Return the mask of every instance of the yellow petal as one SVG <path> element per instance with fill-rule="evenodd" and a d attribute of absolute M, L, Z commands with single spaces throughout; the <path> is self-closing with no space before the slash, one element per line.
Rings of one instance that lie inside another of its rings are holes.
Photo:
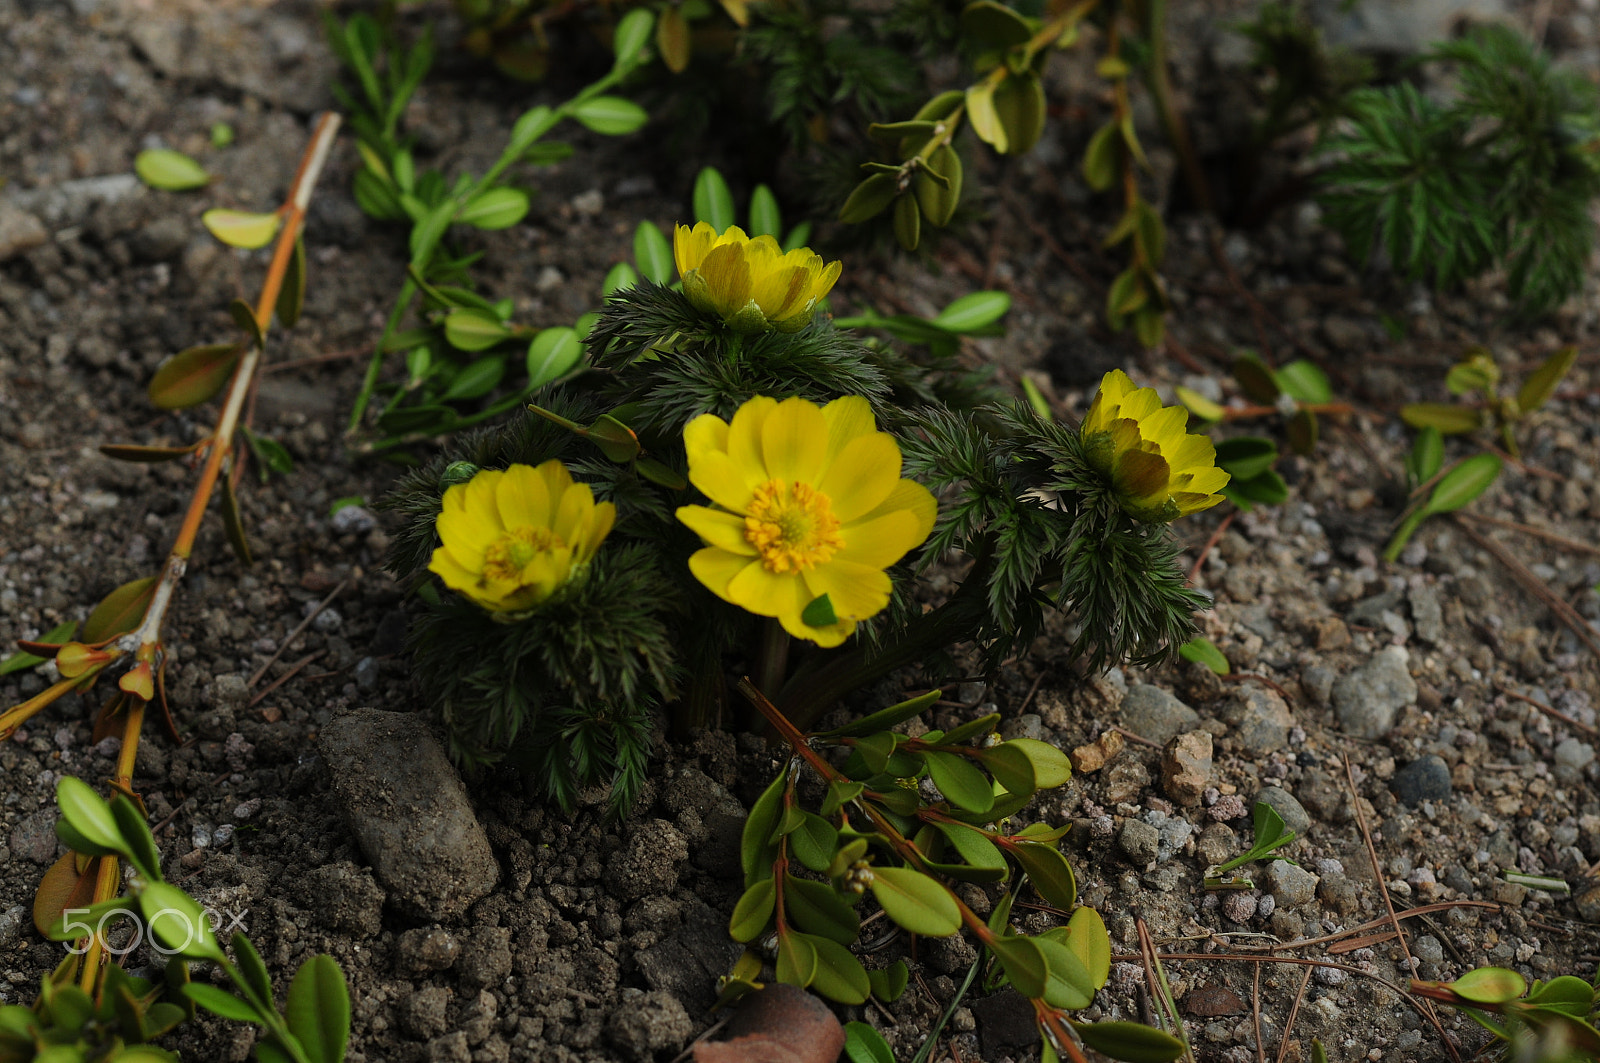
<path fill-rule="evenodd" d="M 1143 451 L 1131 450 L 1119 455 L 1113 474 L 1113 482 L 1118 492 L 1128 500 L 1139 506 L 1158 505 L 1167 498 L 1171 470 L 1163 457 Z"/>
<path fill-rule="evenodd" d="M 498 519 L 485 520 L 483 515 L 469 512 L 462 504 L 466 494 L 463 485 L 454 485 L 446 493 L 444 505 L 436 521 L 436 528 L 441 539 L 447 546 L 460 549 L 469 554 L 476 553 L 479 557 L 502 534 Z"/>
<path fill-rule="evenodd" d="M 693 464 L 699 454 L 713 450 L 726 452 L 728 448 L 729 424 L 713 414 L 702 414 L 687 425 L 684 431 L 684 440 L 689 463 Z"/>
<path fill-rule="evenodd" d="M 841 528 L 842 546 L 834 556 L 836 561 L 882 569 L 894 564 L 926 538 L 928 530 L 921 527 L 918 516 L 910 510 L 902 508 Z"/>
<path fill-rule="evenodd" d="M 831 401 L 821 409 L 828 428 L 828 434 L 824 464 L 824 474 L 846 445 L 857 437 L 876 431 L 875 420 L 869 403 L 865 398 L 858 396 L 847 396 Z"/>
<path fill-rule="evenodd" d="M 738 604 L 728 595 L 728 588 L 731 581 L 746 568 L 752 566 L 760 568 L 760 562 L 715 548 L 705 548 L 694 553 L 689 560 L 690 571 L 700 582 L 719 597 L 733 604 Z"/>
<path fill-rule="evenodd" d="M 814 595 L 808 594 L 805 584 L 798 573 L 779 574 L 770 572 L 759 562 L 750 562 L 728 582 L 726 596 L 728 600 L 757 615 L 775 617 L 799 623 L 801 614 Z"/>
<path fill-rule="evenodd" d="M 1179 491 L 1207 494 L 1214 493 L 1227 485 L 1231 478 L 1227 472 L 1213 466 L 1181 474 L 1173 478 L 1172 488 L 1175 493 Z"/>
<path fill-rule="evenodd" d="M 834 514 L 842 523 L 848 523 L 873 510 L 892 492 L 900 478 L 901 457 L 899 448 L 888 433 L 875 432 L 857 438 L 845 446 L 818 483 L 818 489 L 830 499 Z"/>
<path fill-rule="evenodd" d="M 1187 409 L 1181 406 L 1164 407 L 1140 420 L 1139 429 L 1141 436 L 1146 440 L 1156 443 L 1164 455 L 1169 455 L 1179 447 L 1184 439 L 1188 413 Z"/>
<path fill-rule="evenodd" d="M 719 548 L 732 554 L 748 557 L 757 556 L 757 550 L 746 540 L 744 517 L 699 506 L 685 506 L 676 509 L 676 515 L 679 520 L 702 537 L 708 546 Z"/>
<path fill-rule="evenodd" d="M 474 588 L 477 581 L 477 574 L 459 563 L 445 547 L 438 547 L 433 553 L 428 569 L 438 575 L 446 586 L 453 590 L 467 592 Z"/>
<path fill-rule="evenodd" d="M 1153 388 L 1138 388 L 1122 398 L 1118 405 L 1119 416 L 1139 421 L 1157 412 L 1162 408 L 1158 394 Z"/>
<path fill-rule="evenodd" d="M 680 276 L 698 267 L 715 242 L 717 235 L 709 224 L 703 221 L 697 223 L 692 230 L 688 227 L 680 224 L 676 228 L 674 234 L 674 257 Z"/>
<path fill-rule="evenodd" d="M 879 568 L 835 560 L 804 572 L 804 580 L 812 598 L 827 593 L 838 618 L 858 621 L 868 619 L 888 605 L 891 583 L 887 575 Z"/>
<path fill-rule="evenodd" d="M 573 484 L 563 495 L 550 526 L 555 535 L 570 547 L 576 546 L 582 526 L 586 525 L 594 509 L 592 490 L 588 484 Z"/>
<path fill-rule="evenodd" d="M 803 307 L 806 301 L 810 278 L 804 267 L 784 267 L 761 274 L 752 269 L 753 275 L 757 277 L 754 283 L 752 298 L 769 319 L 777 320 L 786 319 Z"/>
<path fill-rule="evenodd" d="M 730 459 L 743 475 L 750 477 L 751 486 L 769 478 L 763 458 L 762 437 L 762 425 L 778 404 L 776 400 L 765 396 L 756 396 L 743 404 L 735 414 L 730 425 L 727 448 Z"/>
<path fill-rule="evenodd" d="M 738 466 L 728 455 L 718 451 L 708 451 L 690 465 L 689 479 L 700 491 L 717 504 L 735 513 L 743 513 L 751 503 L 754 485 L 760 483 L 763 475 L 759 466 Z"/>
<path fill-rule="evenodd" d="M 904 510 L 911 513 L 915 520 L 915 538 L 912 546 L 920 545 L 930 533 L 937 519 L 938 507 L 937 501 L 926 487 L 910 479 L 901 479 L 895 486 L 887 498 L 871 511 L 857 519 L 862 520 L 874 519 L 887 513 Z"/>
<path fill-rule="evenodd" d="M 821 471 L 826 453 L 828 426 L 820 408 L 805 399 L 790 398 L 777 405 L 763 423 L 761 431 L 761 448 L 767 473 L 771 478 L 787 484 L 797 482 L 814 485 Z"/>
<path fill-rule="evenodd" d="M 857 625 L 854 620 L 839 620 L 834 624 L 821 627 L 814 627 L 805 624 L 799 615 L 786 615 L 778 618 L 787 633 L 794 637 L 811 641 L 823 648 L 831 648 L 842 644 L 854 631 Z"/>
<path fill-rule="evenodd" d="M 598 548 L 614 527 L 617 507 L 611 502 L 603 502 L 595 505 L 579 554 L 579 561 L 586 563 L 592 559 Z"/>
<path fill-rule="evenodd" d="M 698 268 L 707 285 L 707 292 L 717 313 L 724 318 L 733 316 L 749 301 L 752 288 L 751 272 L 742 252 L 742 246 L 735 244 L 720 244 L 708 253 Z"/>
<path fill-rule="evenodd" d="M 842 261 L 836 260 L 824 266 L 819 276 L 812 283 L 810 294 L 810 299 L 819 301 L 829 294 L 842 272 Z"/>
<path fill-rule="evenodd" d="M 1180 471 L 1193 468 L 1215 466 L 1215 447 L 1207 436 L 1196 434 L 1188 434 L 1171 451 L 1164 453 L 1174 470 Z"/>
<path fill-rule="evenodd" d="M 553 500 L 548 477 L 543 468 L 536 470 L 528 465 L 512 465 L 499 480 L 496 492 L 496 507 L 504 527 L 508 529 L 529 526 L 547 528 L 551 526 L 552 506 Z"/>
<path fill-rule="evenodd" d="M 1193 493 L 1178 493 L 1173 496 L 1173 502 L 1178 508 L 1181 514 L 1188 514 L 1210 508 L 1224 500 L 1224 496 L 1219 494 L 1208 495 Z"/>

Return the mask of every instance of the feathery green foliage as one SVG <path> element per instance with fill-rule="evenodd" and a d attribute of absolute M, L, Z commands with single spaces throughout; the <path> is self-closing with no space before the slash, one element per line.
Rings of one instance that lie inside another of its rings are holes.
<path fill-rule="evenodd" d="M 1445 289 L 1499 264 L 1506 268 L 1511 297 L 1521 315 L 1545 314 L 1579 289 L 1595 237 L 1587 206 L 1600 192 L 1600 94 L 1575 72 L 1554 68 L 1548 56 L 1510 28 L 1487 25 L 1463 40 L 1437 45 L 1426 60 L 1452 64 L 1458 78 L 1457 96 L 1447 104 L 1436 103 L 1409 84 L 1357 91 L 1347 99 L 1348 126 L 1325 135 L 1318 149 L 1335 160 L 1321 178 L 1321 200 L 1329 223 L 1344 235 L 1354 256 L 1364 260 L 1381 250 L 1396 270 L 1409 278 L 1428 278 Z"/>

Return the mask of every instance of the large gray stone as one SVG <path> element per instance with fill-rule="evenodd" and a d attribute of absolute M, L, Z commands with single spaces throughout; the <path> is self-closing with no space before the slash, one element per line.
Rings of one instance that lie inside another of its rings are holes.
<path fill-rule="evenodd" d="M 1119 724 L 1127 729 L 1160 745 L 1164 745 L 1178 734 L 1196 729 L 1200 721 L 1198 714 L 1176 697 L 1164 689 L 1148 684 L 1139 683 L 1131 686 L 1121 702 Z"/>
<path fill-rule="evenodd" d="M 1480 22 L 1506 20 L 1508 12 L 1503 0 L 1384 0 L 1380 3 L 1351 4 L 1340 0 L 1314 0 L 1310 7 L 1312 17 L 1324 32 L 1328 44 L 1360 51 L 1393 55 L 1408 55 L 1420 52 L 1436 42 L 1455 38 L 1462 26 Z"/>
<path fill-rule="evenodd" d="M 1381 737 L 1392 728 L 1401 708 L 1416 702 L 1418 689 L 1407 668 L 1409 655 L 1403 646 L 1389 646 L 1375 654 L 1361 667 L 1336 679 L 1332 688 L 1331 697 L 1341 728 L 1356 737 L 1374 739 Z"/>
<path fill-rule="evenodd" d="M 1309 902 L 1314 898 L 1319 876 L 1279 858 L 1269 865 L 1265 876 L 1267 888 L 1281 907 L 1292 907 Z"/>
<path fill-rule="evenodd" d="M 1279 815 L 1288 829 L 1295 831 L 1298 836 L 1304 837 L 1312 822 L 1310 815 L 1298 800 L 1291 794 L 1277 786 L 1268 786 L 1259 791 L 1252 802 L 1252 810 L 1255 803 L 1265 803 L 1272 807 Z"/>
<path fill-rule="evenodd" d="M 362 708 L 336 719 L 321 732 L 320 745 L 331 772 L 333 787 L 353 834 L 392 901 L 415 915 L 440 921 L 457 917 L 494 887 L 500 873 L 488 840 L 473 811 L 462 784 L 444 750 L 418 715 Z"/>

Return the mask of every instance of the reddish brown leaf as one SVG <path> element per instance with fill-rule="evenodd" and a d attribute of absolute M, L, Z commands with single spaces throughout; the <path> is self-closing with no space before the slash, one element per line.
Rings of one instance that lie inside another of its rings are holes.
<path fill-rule="evenodd" d="M 828 1006 L 817 997 L 792 985 L 773 983 L 740 999 L 738 1012 L 727 1028 L 728 1039 L 716 1042 L 702 1042 L 694 1046 L 694 1063 L 832 1063 L 839 1058 L 846 1040 L 844 1030 Z"/>
<path fill-rule="evenodd" d="M 1247 1010 L 1243 1001 L 1234 993 L 1223 985 L 1217 984 L 1197 988 L 1189 992 L 1183 999 L 1184 1010 L 1191 1015 L 1203 1018 L 1213 1018 L 1241 1014 Z"/>
<path fill-rule="evenodd" d="M 45 873 L 36 892 L 33 908 L 34 924 L 41 934 L 45 933 L 67 908 L 86 908 L 92 903 L 99 858 L 87 858 L 70 851 L 63 854 Z"/>

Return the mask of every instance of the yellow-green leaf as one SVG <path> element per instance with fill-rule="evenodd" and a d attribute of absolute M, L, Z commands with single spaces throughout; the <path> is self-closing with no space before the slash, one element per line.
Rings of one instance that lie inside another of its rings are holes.
<path fill-rule="evenodd" d="M 1224 407 L 1189 388 L 1180 385 L 1175 388 L 1176 397 L 1199 420 L 1212 423 L 1222 420 L 1225 415 Z"/>
<path fill-rule="evenodd" d="M 157 407 L 170 410 L 193 407 L 209 400 L 225 386 L 239 361 L 241 351 L 238 344 L 213 344 L 186 349 L 166 360 L 157 371 L 148 387 L 149 400 Z"/>
<path fill-rule="evenodd" d="M 181 191 L 204 187 L 211 179 L 209 173 L 194 160 L 186 155 L 167 149 L 147 149 L 136 155 L 135 170 L 140 179 L 153 188 L 170 191 Z"/>
<path fill-rule="evenodd" d="M 1417 429 L 1432 427 L 1446 435 L 1467 433 L 1480 428 L 1484 420 L 1481 411 L 1469 407 L 1437 403 L 1414 403 L 1402 407 L 1401 417 L 1406 424 Z"/>
<path fill-rule="evenodd" d="M 691 57 L 689 26 L 680 6 L 668 5 L 662 11 L 656 27 L 656 37 L 657 49 L 665 65 L 674 73 L 681 73 L 688 68 Z"/>
<path fill-rule="evenodd" d="M 747 889 L 736 904 L 730 920 L 729 930 L 731 938 L 740 943 L 752 941 L 766 929 L 774 910 L 775 889 L 774 880 L 768 878 L 756 882 Z"/>
<path fill-rule="evenodd" d="M 298 322 L 303 308 L 306 283 L 306 254 L 302 235 L 296 240 L 275 305 L 275 312 L 283 328 L 291 328 Z"/>
<path fill-rule="evenodd" d="M 85 644 L 99 643 L 135 629 L 142 620 L 154 593 L 159 577 L 152 576 L 131 581 L 116 588 L 99 603 L 84 623 L 81 638 Z"/>
<path fill-rule="evenodd" d="M 1186 1049 L 1184 1042 L 1161 1030 L 1132 1021 L 1102 1021 L 1094 1023 L 1073 1024 L 1075 1030 L 1087 1046 L 1104 1055 L 1131 1063 L 1167 1063 L 1182 1057 Z"/>
<path fill-rule="evenodd" d="M 1502 467 L 1501 459 L 1495 454 L 1481 453 L 1463 460 L 1440 478 L 1423 510 L 1430 515 L 1458 510 L 1484 493 L 1500 474 Z"/>
<path fill-rule="evenodd" d="M 980 139 L 989 144 L 1002 154 L 1006 153 L 1009 146 L 1007 131 L 996 108 L 995 97 L 997 84 L 991 79 L 986 79 L 969 87 L 966 91 L 967 115 L 974 131 Z"/>
<path fill-rule="evenodd" d="M 1524 413 L 1533 411 L 1543 405 L 1555 391 L 1576 360 L 1578 348 L 1570 345 L 1556 352 L 1525 380 L 1517 396 L 1518 405 Z"/>
<path fill-rule="evenodd" d="M 840 210 L 838 217 L 840 221 L 849 224 L 858 224 L 868 220 L 880 213 L 894 201 L 898 192 L 898 181 L 893 175 L 877 173 L 865 179 L 853 190 Z"/>
<path fill-rule="evenodd" d="M 277 213 L 258 214 L 221 208 L 215 208 L 202 213 L 202 222 L 215 238 L 232 247 L 247 249 L 258 249 L 269 244 L 282 225 L 282 216 Z"/>
<path fill-rule="evenodd" d="M 1517 972 L 1509 969 L 1494 967 L 1486 967 L 1472 970 L 1448 986 L 1456 995 L 1473 1002 L 1486 1004 L 1501 1003 L 1521 997 L 1527 988 L 1524 978 Z"/>

